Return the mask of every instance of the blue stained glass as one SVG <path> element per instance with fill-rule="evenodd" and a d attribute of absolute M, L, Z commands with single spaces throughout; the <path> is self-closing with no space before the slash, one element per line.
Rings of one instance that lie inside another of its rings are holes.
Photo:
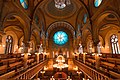
<path fill-rule="evenodd" d="M 20 3 L 24 9 L 28 9 L 28 0 L 20 0 Z"/>
<path fill-rule="evenodd" d="M 83 20 L 85 24 L 87 21 L 87 14 L 84 15 L 84 20 Z"/>
<path fill-rule="evenodd" d="M 20 0 L 21 3 L 25 1 L 24 0 Z"/>
<path fill-rule="evenodd" d="M 68 42 L 68 35 L 63 31 L 60 31 L 56 32 L 53 36 L 53 40 L 55 44 L 59 45 L 63 45 Z"/>
<path fill-rule="evenodd" d="M 94 3 L 95 7 L 99 7 L 102 2 L 102 0 L 95 0 Z"/>

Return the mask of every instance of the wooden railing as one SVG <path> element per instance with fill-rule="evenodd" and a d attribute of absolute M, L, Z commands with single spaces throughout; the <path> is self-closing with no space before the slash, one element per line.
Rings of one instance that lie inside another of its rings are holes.
<path fill-rule="evenodd" d="M 74 62 L 84 74 L 85 74 L 92 80 L 113 80 L 111 78 L 104 74 L 98 71 L 97 70 L 90 67 L 76 60 L 74 60 Z"/>
<path fill-rule="evenodd" d="M 46 60 L 42 62 L 33 67 L 22 73 L 12 78 L 9 79 L 13 80 L 26 79 L 32 79 L 43 67 L 47 64 L 48 60 Z"/>

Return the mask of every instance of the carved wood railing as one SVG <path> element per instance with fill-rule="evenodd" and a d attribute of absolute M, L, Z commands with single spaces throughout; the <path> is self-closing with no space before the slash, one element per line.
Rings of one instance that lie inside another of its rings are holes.
<path fill-rule="evenodd" d="M 14 77 L 9 79 L 13 80 L 26 79 L 31 79 L 37 74 L 38 74 L 41 69 L 47 64 L 48 60 L 46 60 L 42 62 L 31 68 L 24 72 L 19 75 L 18 75 Z"/>
<path fill-rule="evenodd" d="M 85 74 L 92 80 L 113 80 L 111 78 L 100 72 L 95 69 L 92 68 L 76 60 L 74 60 L 74 62 L 84 74 Z"/>
<path fill-rule="evenodd" d="M 114 71 L 115 71 L 115 72 L 120 74 L 120 70 L 119 72 L 120 68 L 120 54 L 116 54 L 106 53 L 101 53 L 103 54 L 99 57 L 100 59 L 100 67 L 103 67 L 109 70 L 109 68 L 114 68 L 110 70 Z M 91 66 L 95 67 L 96 59 L 95 61 L 95 56 L 93 56 L 93 55 L 88 53 L 86 56 L 86 63 L 90 64 Z M 79 56 L 79 61 L 83 62 L 83 57 L 81 53 Z M 118 57 L 115 57 L 116 56 Z M 117 70 L 114 70 L 115 69 Z"/>

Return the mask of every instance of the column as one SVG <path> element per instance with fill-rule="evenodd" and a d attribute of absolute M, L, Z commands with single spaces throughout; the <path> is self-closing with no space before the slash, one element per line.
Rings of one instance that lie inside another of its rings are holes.
<path fill-rule="evenodd" d="M 53 54 L 53 59 L 55 57 L 54 54 L 55 56 L 54 50 L 52 56 Z"/>
<path fill-rule="evenodd" d="M 99 39 L 95 39 L 97 40 L 94 40 L 94 44 L 95 54 L 96 66 L 95 64 L 96 69 L 99 69 L 100 65 L 100 57 L 99 57 L 97 45 L 99 44 Z"/>
<path fill-rule="evenodd" d="M 86 43 L 82 44 L 83 50 L 83 54 L 82 52 L 83 56 L 83 63 L 85 63 L 86 55 L 85 50 L 86 52 L 85 48 L 86 44 L 84 44 Z"/>
<path fill-rule="evenodd" d="M 87 53 L 83 53 L 83 62 L 85 65 L 86 55 Z"/>
<path fill-rule="evenodd" d="M 39 74 L 37 73 L 35 77 L 35 79 L 38 79 L 39 78 Z"/>
<path fill-rule="evenodd" d="M 99 54 L 95 54 L 96 66 L 95 64 L 96 69 L 99 69 L 100 65 L 100 59 Z"/>
<path fill-rule="evenodd" d="M 39 63 L 39 53 L 36 53 L 37 59 L 37 63 Z"/>
<path fill-rule="evenodd" d="M 87 76 L 88 75 L 84 74 L 84 80 L 87 80 Z"/>
<path fill-rule="evenodd" d="M 24 64 L 24 68 L 27 68 L 27 64 L 28 56 L 28 52 L 29 42 L 24 42 L 23 44 L 24 56 L 24 62 L 23 62 Z"/>
<path fill-rule="evenodd" d="M 27 63 L 28 57 L 28 53 L 24 53 L 24 63 L 23 61 L 24 65 L 24 68 L 27 68 Z"/>

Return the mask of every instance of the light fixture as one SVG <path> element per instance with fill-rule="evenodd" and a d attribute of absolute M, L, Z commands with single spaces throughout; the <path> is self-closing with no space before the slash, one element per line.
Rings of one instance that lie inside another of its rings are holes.
<path fill-rule="evenodd" d="M 46 72 L 44 71 L 40 71 L 40 73 L 44 74 Z"/>
<path fill-rule="evenodd" d="M 77 74 L 81 74 L 82 72 L 81 71 L 77 71 Z"/>
<path fill-rule="evenodd" d="M 69 75 L 67 80 L 72 80 Z"/>
<path fill-rule="evenodd" d="M 56 60 L 57 63 L 58 61 L 58 63 L 53 65 L 54 68 L 59 68 L 61 71 L 63 68 L 67 68 L 68 66 L 68 64 L 64 64 L 65 60 L 65 58 L 61 55 L 59 55 Z"/>
<path fill-rule="evenodd" d="M 59 9 L 62 9 L 66 7 L 66 6 L 71 4 L 71 1 L 69 0 L 54 0 L 55 4 L 55 7 Z"/>
<path fill-rule="evenodd" d="M 29 56 L 31 56 L 31 54 L 29 53 L 26 54 Z M 21 56 L 24 56 L 24 53 L 22 53 Z"/>
<path fill-rule="evenodd" d="M 100 54 L 93 53 L 92 56 L 96 56 L 94 55 L 98 56 L 102 56 L 102 54 L 98 53 Z"/>
<path fill-rule="evenodd" d="M 60 63 L 61 62 L 65 62 L 65 58 L 61 55 L 59 55 L 56 60 L 56 62 Z"/>

